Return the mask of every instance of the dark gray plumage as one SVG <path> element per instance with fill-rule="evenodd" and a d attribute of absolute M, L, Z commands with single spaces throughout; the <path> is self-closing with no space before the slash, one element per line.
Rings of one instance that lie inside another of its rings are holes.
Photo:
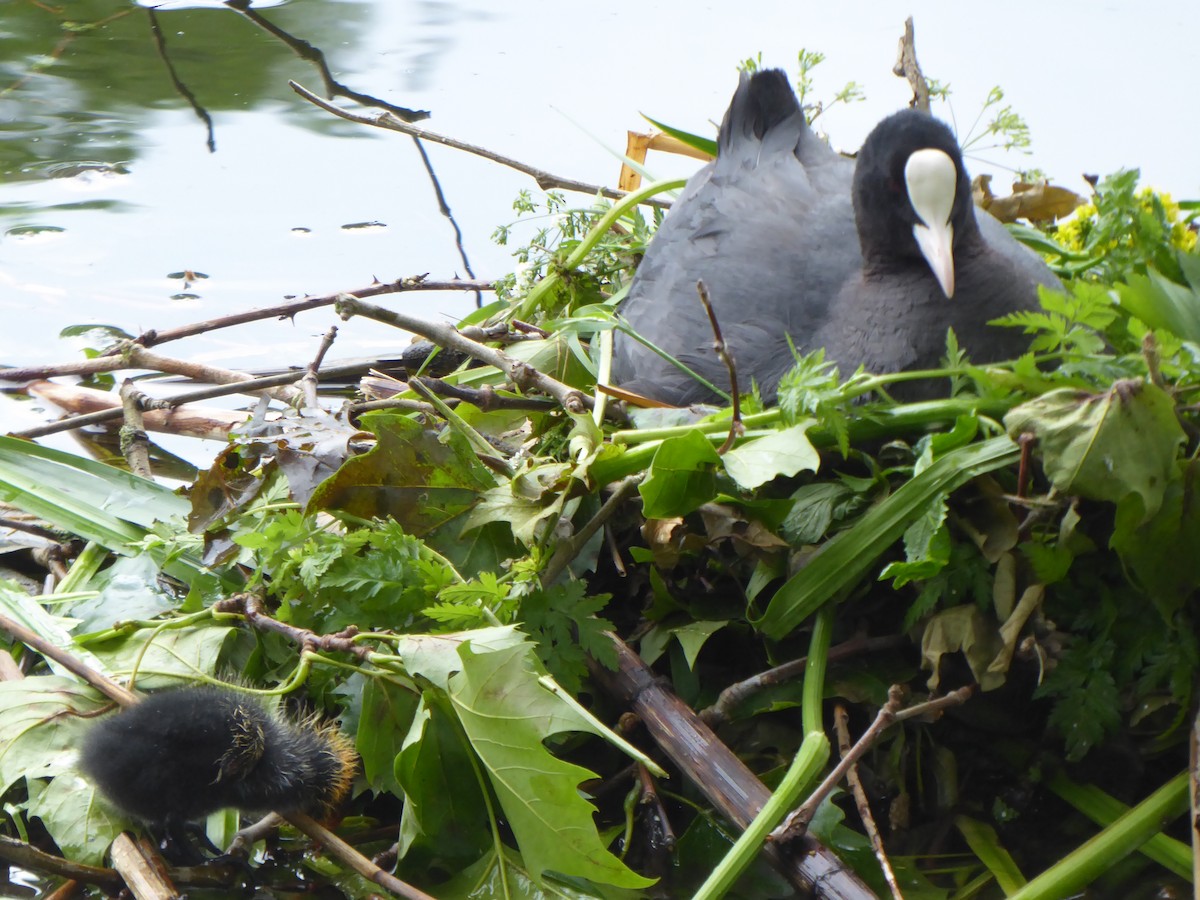
<path fill-rule="evenodd" d="M 1025 347 L 1018 331 L 986 327 L 986 321 L 1016 309 L 1036 308 L 1036 284 L 1059 285 L 1050 270 L 986 213 L 976 219 L 961 155 L 948 129 L 929 116 L 909 110 L 888 118 L 872 132 L 860 153 L 856 225 L 852 194 L 856 163 L 837 154 L 811 132 L 783 72 L 770 70 L 743 77 L 720 129 L 718 157 L 692 178 L 650 244 L 621 310 L 634 329 L 721 388 L 728 388 L 727 372 L 712 350 L 712 331 L 696 295 L 696 280 L 705 280 L 744 391 L 754 377 L 768 400 L 774 398 L 778 381 L 794 363 L 786 336 L 804 353 L 823 346 L 845 375 L 862 365 L 874 373 L 935 366 L 943 355 L 946 327 L 953 327 L 974 362 L 1013 357 Z M 939 147 L 955 162 L 957 190 L 951 216 L 956 291 L 948 300 L 917 245 L 911 226 L 920 220 L 908 200 L 903 167 L 913 148 Z M 612 380 L 619 386 L 678 406 L 715 399 L 704 387 L 627 336 L 616 335 Z"/>

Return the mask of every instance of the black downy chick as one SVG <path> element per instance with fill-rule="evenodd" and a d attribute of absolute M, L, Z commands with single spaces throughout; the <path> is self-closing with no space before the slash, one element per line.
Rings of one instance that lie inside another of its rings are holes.
<path fill-rule="evenodd" d="M 268 709 L 250 696 L 224 688 L 207 686 L 160 692 L 96 724 L 85 737 L 81 753 L 81 769 L 113 804 L 129 816 L 171 832 L 184 823 L 196 821 L 219 809 L 232 808 L 246 812 L 305 812 L 323 815 L 332 811 L 348 792 L 356 768 L 353 743 L 332 724 L 309 719 L 296 722 Z"/>

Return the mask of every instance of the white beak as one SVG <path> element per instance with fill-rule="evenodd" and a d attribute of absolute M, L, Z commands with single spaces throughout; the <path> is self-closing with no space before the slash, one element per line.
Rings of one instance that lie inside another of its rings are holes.
<path fill-rule="evenodd" d="M 905 179 L 910 201 L 921 222 L 913 226 L 913 232 L 919 248 L 947 298 L 953 298 L 955 285 L 954 266 L 952 251 L 953 229 L 949 221 L 957 186 L 957 172 L 953 160 L 942 150 L 926 148 L 912 153 L 905 166 Z"/>

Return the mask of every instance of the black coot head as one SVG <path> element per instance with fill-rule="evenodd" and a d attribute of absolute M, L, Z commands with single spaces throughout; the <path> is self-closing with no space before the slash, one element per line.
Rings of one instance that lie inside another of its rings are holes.
<path fill-rule="evenodd" d="M 853 184 L 854 209 L 866 274 L 887 273 L 913 266 L 924 266 L 930 269 L 947 297 L 954 296 L 954 255 L 973 249 L 980 241 L 968 179 L 954 134 L 942 123 L 918 110 L 904 110 L 881 121 L 866 139 L 858 155 Z"/>

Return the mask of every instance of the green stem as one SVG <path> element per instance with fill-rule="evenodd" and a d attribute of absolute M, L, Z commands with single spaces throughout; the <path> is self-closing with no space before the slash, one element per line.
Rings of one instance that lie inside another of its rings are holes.
<path fill-rule="evenodd" d="M 1048 788 L 1078 811 L 1102 827 L 1107 827 L 1128 811 L 1130 807 L 1093 785 L 1080 785 L 1058 771 L 1045 782 Z M 1187 880 L 1192 880 L 1192 851 L 1189 845 L 1163 834 L 1155 834 L 1139 850 L 1147 857 Z"/>
<path fill-rule="evenodd" d="M 1095 836 L 1011 896 L 1007 900 L 1054 900 L 1076 894 L 1119 860 L 1140 847 L 1171 821 L 1187 810 L 1189 804 L 1187 771 L 1179 774 Z"/>
<path fill-rule="evenodd" d="M 823 731 L 822 705 L 828 653 L 831 644 L 834 606 L 828 604 L 815 619 L 806 666 L 802 700 L 802 721 L 806 737 L 779 786 L 695 895 L 693 900 L 715 900 L 724 896 L 757 856 L 766 837 L 790 810 L 794 808 L 828 761 L 831 746 Z"/>
<path fill-rule="evenodd" d="M 869 417 L 854 418 L 848 422 L 849 439 L 851 443 L 893 438 L 902 434 L 953 424 L 959 415 L 974 414 L 991 417 L 1001 416 L 1015 405 L 1017 399 L 983 399 L 971 397 L 922 402 L 869 411 Z M 654 430 L 652 439 L 628 449 L 622 454 L 599 459 L 589 469 L 590 476 L 599 485 L 607 484 L 647 468 L 662 440 L 698 429 L 716 446 L 723 442 L 728 432 L 729 422 L 718 420 Z M 837 436 L 829 430 L 818 425 L 807 431 L 807 437 L 818 451 L 837 447 Z M 743 420 L 748 428 L 760 427 L 778 420 L 781 415 L 777 409 L 747 417 Z M 615 433 L 612 440 L 629 444 L 641 441 L 640 432 L 622 431 Z"/>
<path fill-rule="evenodd" d="M 514 316 L 518 318 L 528 318 L 539 306 L 552 289 L 562 279 L 562 273 L 577 268 L 617 220 L 636 205 L 659 193 L 680 188 L 687 184 L 684 178 L 650 183 L 640 190 L 627 195 L 617 202 L 601 217 L 571 254 L 561 265 L 554 268 L 533 288 L 516 309 Z"/>

